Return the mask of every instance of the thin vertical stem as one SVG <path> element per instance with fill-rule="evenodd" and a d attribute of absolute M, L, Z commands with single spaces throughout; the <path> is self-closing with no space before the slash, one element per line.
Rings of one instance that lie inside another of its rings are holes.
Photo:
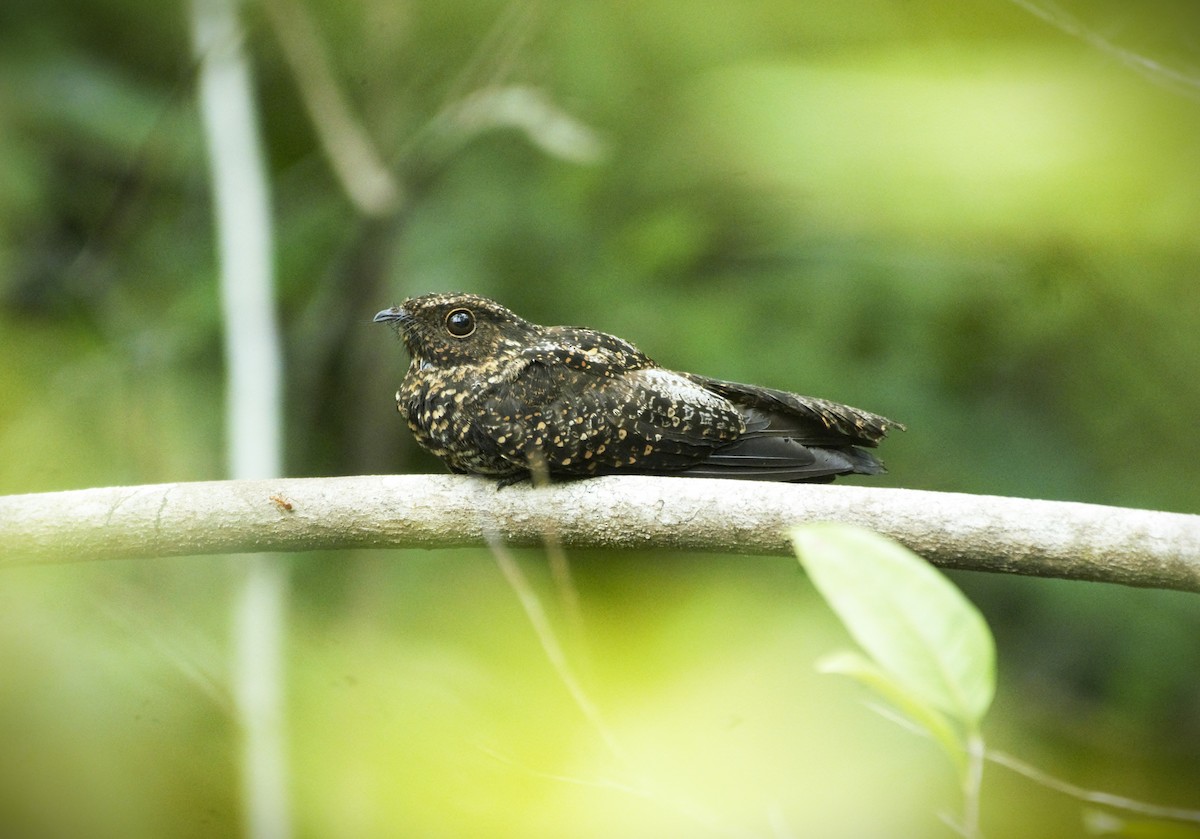
<path fill-rule="evenodd" d="M 973 731 L 968 734 L 966 745 L 967 749 L 967 766 L 963 778 L 963 836 L 967 839 L 983 839 L 980 825 L 980 805 L 982 790 L 982 780 L 986 756 L 986 749 L 984 739 L 978 731 Z"/>
<path fill-rule="evenodd" d="M 278 477 L 282 462 L 281 354 L 273 304 L 272 231 L 270 201 L 250 77 L 235 0 L 191 0 L 191 21 L 194 49 L 199 60 L 198 97 L 207 144 L 220 263 L 220 289 L 227 373 L 226 421 L 229 471 L 235 479 Z M 247 564 L 233 614 L 234 659 L 232 676 L 236 711 L 243 737 L 242 774 L 247 835 L 253 839 L 286 839 L 291 833 L 287 788 L 283 703 L 283 646 L 287 589 L 286 571 L 278 556 L 263 554 Z"/>
<path fill-rule="evenodd" d="M 497 565 L 516 594 L 550 663 L 587 721 L 599 735 L 611 754 L 624 768 L 631 765 L 629 758 L 604 720 L 597 706 L 591 699 L 576 676 L 543 608 L 539 599 L 514 558 L 494 531 L 487 531 L 486 538 Z"/>

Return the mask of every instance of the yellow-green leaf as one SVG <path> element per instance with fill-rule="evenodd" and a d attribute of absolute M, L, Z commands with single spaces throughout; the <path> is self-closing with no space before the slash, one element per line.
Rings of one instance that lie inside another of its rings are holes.
<path fill-rule="evenodd" d="M 828 523 L 796 527 L 790 532 L 800 560 L 815 585 L 853 637 L 887 674 L 912 694 L 973 730 L 978 727 L 993 698 L 995 682 L 995 652 L 993 638 L 981 614 L 943 574 L 904 546 L 864 528 Z"/>

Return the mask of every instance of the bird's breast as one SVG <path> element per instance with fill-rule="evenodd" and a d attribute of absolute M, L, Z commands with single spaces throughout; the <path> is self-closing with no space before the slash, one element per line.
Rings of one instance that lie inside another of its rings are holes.
<path fill-rule="evenodd" d="M 481 401 L 496 373 L 481 366 L 438 366 L 414 359 L 397 395 L 398 408 L 416 430 L 435 441 L 445 441 L 463 436 L 478 413 Z"/>

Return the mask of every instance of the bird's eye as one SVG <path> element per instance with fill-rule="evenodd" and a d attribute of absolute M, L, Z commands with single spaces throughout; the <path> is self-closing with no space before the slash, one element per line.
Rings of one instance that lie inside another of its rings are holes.
<path fill-rule="evenodd" d="M 447 331 L 456 338 L 465 338 L 473 334 L 476 328 L 476 323 L 474 315 L 470 310 L 463 308 L 458 308 L 451 311 L 446 315 L 445 324 Z"/>

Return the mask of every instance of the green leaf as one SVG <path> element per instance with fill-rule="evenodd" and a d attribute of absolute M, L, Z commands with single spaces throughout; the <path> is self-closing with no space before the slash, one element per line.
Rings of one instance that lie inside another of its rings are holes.
<path fill-rule="evenodd" d="M 995 685 L 995 651 L 993 638 L 981 614 L 945 576 L 906 547 L 866 529 L 847 525 L 824 523 L 796 527 L 790 532 L 800 560 L 815 585 L 853 637 L 889 675 L 909 692 L 971 729 L 977 729 L 991 702 Z"/>
<path fill-rule="evenodd" d="M 961 735 L 942 713 L 919 697 L 873 662 L 856 651 L 844 650 L 825 656 L 816 663 L 819 672 L 848 676 L 858 681 L 885 699 L 913 723 L 926 731 L 948 756 L 961 776 L 967 772 L 968 766 L 966 747 Z"/>

